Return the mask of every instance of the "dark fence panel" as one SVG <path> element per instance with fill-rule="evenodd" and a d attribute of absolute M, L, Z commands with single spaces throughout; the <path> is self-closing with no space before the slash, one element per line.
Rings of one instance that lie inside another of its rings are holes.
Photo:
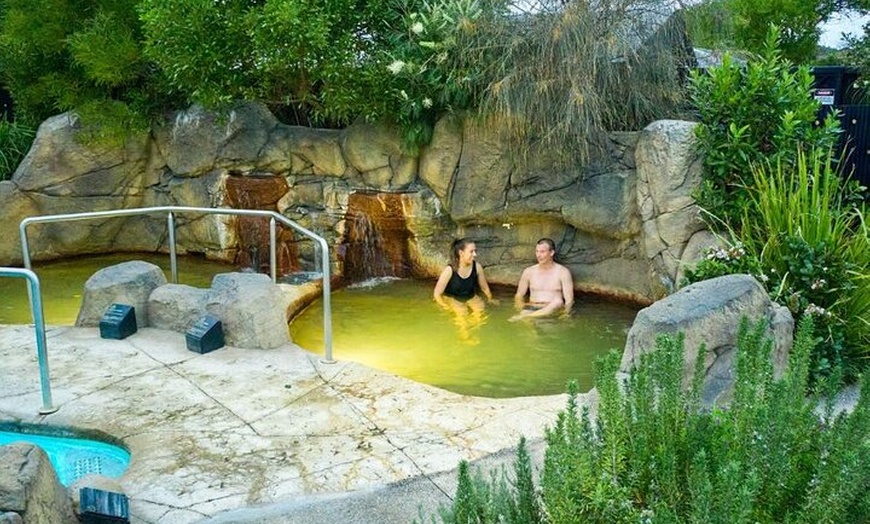
<path fill-rule="evenodd" d="M 849 173 L 866 187 L 870 187 L 870 105 L 846 105 L 839 108 L 842 114 L 841 123 L 844 133 L 841 145 L 846 156 L 844 173 Z"/>

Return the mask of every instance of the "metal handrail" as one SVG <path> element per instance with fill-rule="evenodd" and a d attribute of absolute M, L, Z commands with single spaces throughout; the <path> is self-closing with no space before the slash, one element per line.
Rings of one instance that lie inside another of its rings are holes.
<path fill-rule="evenodd" d="M 31 312 L 34 323 L 41 388 L 43 405 L 39 412 L 41 414 L 49 414 L 57 411 L 58 407 L 53 407 L 51 395 L 44 318 L 40 286 L 38 277 L 31 269 L 0 267 L 0 277 L 19 277 L 27 279 Z"/>
<path fill-rule="evenodd" d="M 276 228 L 276 221 L 292 228 L 318 243 L 321 249 L 321 263 L 323 302 L 324 361 L 328 363 L 334 362 L 332 355 L 332 332 L 330 286 L 330 263 L 327 243 L 324 238 L 278 213 L 273 211 L 223 208 L 205 208 L 178 206 L 160 206 L 158 207 L 138 208 L 28 217 L 22 220 L 19 227 L 20 232 L 24 265 L 27 270 L 32 269 L 26 229 L 30 224 L 87 220 L 92 219 L 142 215 L 156 213 L 167 213 L 167 225 L 169 234 L 170 266 L 173 283 L 178 283 L 176 246 L 175 241 L 175 213 L 186 213 L 214 214 L 270 217 L 270 272 L 273 283 L 277 283 Z"/>

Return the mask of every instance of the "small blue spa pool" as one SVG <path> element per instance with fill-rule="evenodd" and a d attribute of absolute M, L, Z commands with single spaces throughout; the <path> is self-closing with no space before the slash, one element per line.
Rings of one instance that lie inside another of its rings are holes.
<path fill-rule="evenodd" d="M 33 433 L 31 427 L 24 431 L 9 431 L 10 428 L 0 425 L 0 446 L 17 442 L 27 442 L 38 446 L 46 452 L 62 484 L 68 486 L 78 479 L 90 474 L 95 474 L 116 478 L 121 476 L 129 465 L 130 455 L 128 451 L 118 446 L 96 440 Z"/>

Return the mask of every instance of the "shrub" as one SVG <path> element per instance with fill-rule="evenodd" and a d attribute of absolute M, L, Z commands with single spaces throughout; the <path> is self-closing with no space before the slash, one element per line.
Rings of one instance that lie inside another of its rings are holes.
<path fill-rule="evenodd" d="M 440 520 L 447 524 L 541 524 L 545 521 L 532 476 L 532 463 L 526 447 L 525 438 L 521 438 L 517 450 L 517 456 L 512 479 L 503 469 L 497 473 L 493 473 L 488 481 L 478 472 L 471 474 L 467 461 L 461 461 L 459 465 L 457 488 L 453 506 L 440 510 Z"/>
<path fill-rule="evenodd" d="M 820 151 L 830 150 L 837 140 L 840 124 L 832 113 L 817 127 L 819 102 L 810 97 L 813 79 L 808 67 L 793 68 L 791 63 L 783 58 L 778 48 L 778 31 L 771 29 L 762 55 L 743 66 L 735 62 L 727 53 L 721 66 L 711 68 L 707 73 L 696 71 L 692 73 L 690 89 L 692 98 L 700 117 L 700 123 L 696 129 L 699 148 L 703 154 L 704 176 L 697 198 L 699 204 L 720 221 L 710 221 L 711 228 L 721 229 L 722 223 L 731 228 L 739 228 L 743 211 L 749 204 L 749 190 L 752 183 L 752 167 L 765 162 L 794 165 L 796 152 L 815 148 Z"/>
<path fill-rule="evenodd" d="M 466 56 L 468 47 L 478 36 L 483 26 L 492 26 L 494 17 L 502 15 L 503 2 L 483 2 L 476 0 L 434 0 L 421 2 L 418 6 L 407 6 L 401 21 L 385 32 L 385 45 L 370 66 L 375 69 L 367 71 L 366 76 L 374 78 L 387 76 L 381 82 L 385 87 L 383 106 L 370 112 L 378 118 L 397 123 L 402 132 L 406 148 L 411 152 L 430 142 L 435 123 L 442 115 L 476 109 L 486 85 L 482 74 L 487 56 L 478 56 L 482 61 L 469 60 Z"/>
<path fill-rule="evenodd" d="M 9 121 L 4 117 L 0 119 L 0 180 L 5 180 L 11 177 L 30 148 L 35 136 L 35 131 L 32 127 L 19 122 Z"/>
<path fill-rule="evenodd" d="M 700 404 L 703 366 L 703 347 L 691 386 L 683 389 L 683 336 L 659 336 L 655 351 L 644 355 L 622 384 L 616 376 L 620 356 L 615 352 L 599 363 L 596 376 L 600 398 L 597 418 L 593 421 L 586 408 L 578 412 L 575 387 L 571 389 L 567 409 L 559 415 L 555 426 L 547 431 L 547 448 L 541 483 L 544 520 L 552 524 L 573 523 L 810 523 L 867 522 L 870 517 L 866 494 L 870 486 L 870 439 L 866 438 L 870 420 L 870 374 L 863 378 L 860 398 L 852 412 L 835 415 L 830 401 L 817 413 L 822 389 L 806 400 L 810 356 L 814 343 L 812 317 L 807 317 L 800 322 L 787 373 L 774 382 L 770 354 L 772 343 L 764 338 L 765 324 L 744 321 L 739 329 L 733 401 L 728 409 L 703 409 Z M 443 522 L 484 522 L 479 520 L 452 520 L 467 487 L 462 487 L 451 509 L 442 514 Z"/>
<path fill-rule="evenodd" d="M 870 341 L 870 279 L 864 269 L 870 265 L 870 242 L 865 221 L 865 205 L 854 198 L 854 185 L 844 183 L 827 155 L 797 153 L 794 165 L 761 166 L 754 168 L 748 206 L 743 215 L 738 235 L 732 232 L 733 248 L 709 247 L 705 259 L 686 271 L 686 283 L 733 273 L 751 273 L 765 286 L 773 300 L 788 307 L 797 320 L 807 314 L 815 317 L 816 335 L 820 340 L 811 359 L 811 374 L 814 379 L 843 369 L 849 379 L 864 365 Z"/>
<path fill-rule="evenodd" d="M 811 313 L 817 317 L 817 335 L 821 337 L 819 350 L 812 360 L 813 374 L 828 373 L 833 366 L 846 365 L 848 372 L 860 362 L 870 347 L 870 288 L 866 270 L 870 263 L 864 204 L 854 204 L 848 186 L 844 186 L 829 156 L 812 152 L 808 154 L 797 152 L 794 166 L 784 165 L 781 161 L 772 166 L 762 165 L 753 171 L 752 203 L 742 218 L 741 239 L 749 250 L 757 254 L 764 272 L 772 278 L 767 284 L 773 299 L 789 307 L 796 319 Z"/>

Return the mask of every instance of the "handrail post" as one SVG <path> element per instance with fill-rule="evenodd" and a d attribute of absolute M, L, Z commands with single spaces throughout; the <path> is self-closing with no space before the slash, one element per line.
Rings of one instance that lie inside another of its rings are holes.
<path fill-rule="evenodd" d="M 332 354 L 332 339 L 331 288 L 330 265 L 328 251 L 328 246 L 324 238 L 319 237 L 318 242 L 321 247 L 322 270 L 323 302 L 323 308 L 324 320 L 323 324 L 324 338 L 325 363 L 335 363 Z"/>
<path fill-rule="evenodd" d="M 269 227 L 270 239 L 270 274 L 273 283 L 277 283 L 277 263 L 276 244 L 277 242 L 276 221 L 273 215 L 270 219 Z"/>
<path fill-rule="evenodd" d="M 29 247 L 26 230 L 28 224 L 27 217 L 20 223 L 19 228 L 21 241 L 23 264 L 25 269 L 32 270 L 31 263 Z"/>
<path fill-rule="evenodd" d="M 0 276 L 22 277 L 28 279 L 28 288 L 30 300 L 31 312 L 34 323 L 37 351 L 38 364 L 40 372 L 40 381 L 43 407 L 38 412 L 43 415 L 55 412 L 58 408 L 53 406 L 51 392 L 50 377 L 46 344 L 45 326 L 40 286 L 38 277 L 31 269 L 11 268 L 0 268 Z"/>
<path fill-rule="evenodd" d="M 178 280 L 177 257 L 176 248 L 175 227 L 174 212 L 170 211 L 167 216 L 168 225 L 167 223 L 168 230 L 170 253 L 170 264 L 172 281 L 174 284 L 178 284 Z"/>

